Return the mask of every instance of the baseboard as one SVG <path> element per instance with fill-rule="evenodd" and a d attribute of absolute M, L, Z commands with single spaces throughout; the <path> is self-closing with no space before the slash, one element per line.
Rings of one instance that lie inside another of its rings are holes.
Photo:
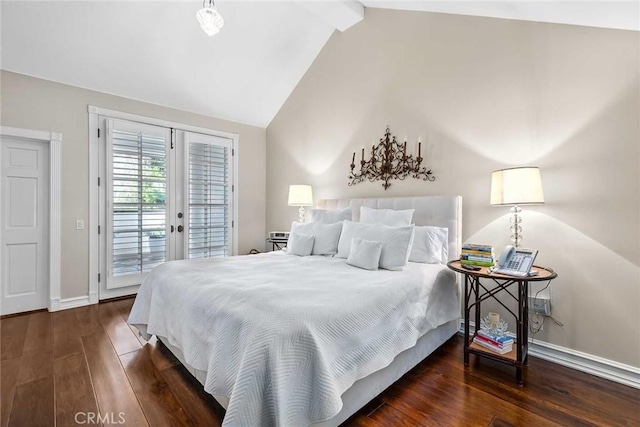
<path fill-rule="evenodd" d="M 12 313 L 10 314 L 0 315 L 0 320 L 2 320 L 8 318 L 19 316 L 26 315 L 39 312 L 45 312 L 48 310 L 45 308 L 42 309 L 30 310 L 31 311 Z"/>
<path fill-rule="evenodd" d="M 553 344 L 535 340 L 529 347 L 529 354 L 533 356 L 606 379 L 635 388 L 640 389 L 640 369 L 635 367 L 564 347 Z"/>
<path fill-rule="evenodd" d="M 90 298 L 89 294 L 85 296 L 76 297 L 61 299 L 52 299 L 50 302 L 50 307 L 49 311 L 53 312 L 63 310 L 85 306 L 91 304 Z"/>
<path fill-rule="evenodd" d="M 542 341 L 530 339 L 529 348 L 529 355 L 599 377 L 635 388 L 640 390 L 640 368 L 635 367 L 597 356 Z M 475 331 L 475 326 L 474 322 L 469 322 L 470 331 Z M 464 334 L 464 321 L 461 321 L 460 333 Z"/>

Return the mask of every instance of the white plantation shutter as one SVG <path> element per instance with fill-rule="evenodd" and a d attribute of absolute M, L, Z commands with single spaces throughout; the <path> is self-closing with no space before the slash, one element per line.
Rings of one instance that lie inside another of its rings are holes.
<path fill-rule="evenodd" d="M 231 217 L 230 204 L 232 199 L 230 182 L 231 178 L 231 151 L 232 143 L 230 139 L 190 133 L 185 137 L 185 168 L 186 173 L 185 186 L 186 203 L 185 258 L 203 258 L 228 256 L 231 252 Z"/>
<path fill-rule="evenodd" d="M 138 123 L 113 120 L 107 120 L 107 222 L 107 289 L 122 287 L 140 283 L 147 272 L 167 260 L 167 199 L 167 147 L 170 136 L 167 129 Z"/>

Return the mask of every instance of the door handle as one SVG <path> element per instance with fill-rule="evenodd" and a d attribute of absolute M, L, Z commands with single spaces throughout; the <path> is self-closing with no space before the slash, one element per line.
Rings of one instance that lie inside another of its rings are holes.
<path fill-rule="evenodd" d="M 184 227 L 181 225 L 180 224 L 177 228 L 178 233 L 179 232 L 183 232 Z"/>
<path fill-rule="evenodd" d="M 177 217 L 181 219 L 182 217 L 183 219 L 183 214 L 184 213 L 180 212 L 177 214 Z"/>
<path fill-rule="evenodd" d="M 170 228 L 170 232 L 173 233 L 174 231 L 174 225 L 171 225 Z"/>

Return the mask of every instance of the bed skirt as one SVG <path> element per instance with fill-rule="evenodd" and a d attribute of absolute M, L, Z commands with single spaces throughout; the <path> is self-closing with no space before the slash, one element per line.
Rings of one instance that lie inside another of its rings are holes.
<path fill-rule="evenodd" d="M 324 427 L 337 426 L 345 421 L 419 363 L 426 357 L 447 341 L 460 329 L 460 319 L 458 318 L 429 331 L 419 339 L 414 347 L 408 349 L 397 355 L 390 365 L 357 381 L 348 389 L 342 395 L 343 406 L 340 412 L 334 417 L 324 422 L 313 424 L 314 427 Z M 176 356 L 185 367 L 200 383 L 204 384 L 206 372 L 194 368 L 185 363 L 182 351 L 178 348 L 171 345 L 165 337 L 156 337 Z M 229 397 L 213 395 L 217 402 L 226 409 Z"/>

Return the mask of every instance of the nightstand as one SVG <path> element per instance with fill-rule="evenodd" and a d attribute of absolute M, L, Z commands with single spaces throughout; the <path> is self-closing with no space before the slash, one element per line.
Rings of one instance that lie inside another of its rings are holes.
<path fill-rule="evenodd" d="M 450 269 L 464 275 L 465 279 L 464 298 L 464 365 L 469 366 L 469 354 L 485 357 L 514 366 L 516 370 L 516 378 L 519 385 L 523 385 L 522 369 L 527 364 L 528 354 L 528 306 L 529 282 L 540 281 L 549 281 L 554 279 L 558 276 L 552 269 L 538 266 L 533 266 L 532 271 L 538 271 L 536 276 L 520 277 L 489 273 L 486 266 L 477 271 L 466 270 L 462 267 L 458 259 L 447 264 Z M 516 336 L 513 350 L 509 353 L 502 355 L 484 348 L 473 342 L 474 334 L 470 337 L 470 316 L 473 308 L 476 331 L 480 326 L 481 303 L 490 298 L 495 300 L 516 319 Z M 518 306 L 516 314 L 504 304 L 496 295 L 502 291 L 516 301 Z"/>
<path fill-rule="evenodd" d="M 268 238 L 267 237 L 266 242 L 271 244 L 272 246 L 272 251 L 281 250 L 285 248 L 287 244 L 288 240 L 288 239 L 281 238 L 275 239 Z"/>

